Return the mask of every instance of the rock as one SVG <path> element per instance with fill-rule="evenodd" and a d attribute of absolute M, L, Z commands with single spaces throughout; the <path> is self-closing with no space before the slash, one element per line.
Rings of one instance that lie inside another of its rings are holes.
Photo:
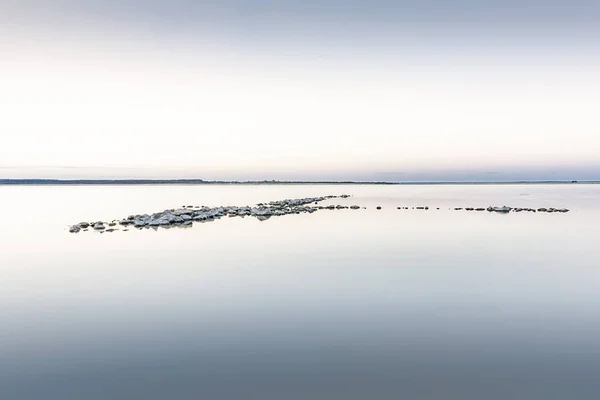
<path fill-rule="evenodd" d="M 78 224 L 80 228 L 87 228 L 91 225 L 87 222 L 82 222 Z"/>
<path fill-rule="evenodd" d="M 105 226 L 101 223 L 96 223 L 93 225 L 93 229 L 96 230 L 104 230 L 105 228 Z"/>
<path fill-rule="evenodd" d="M 545 208 L 538 208 L 537 211 L 540 212 L 546 212 L 549 211 Z"/>
<path fill-rule="evenodd" d="M 108 224 L 109 227 L 113 227 L 117 225 L 116 224 L 115 222 L 112 222 Z"/>
<path fill-rule="evenodd" d="M 181 216 L 186 215 L 193 214 L 195 210 L 184 208 L 180 209 L 179 209 L 172 212 L 173 215 L 177 216 Z"/>
<path fill-rule="evenodd" d="M 505 206 L 501 207 L 494 207 L 493 210 L 494 212 L 501 213 L 508 213 L 512 210 L 510 209 L 512 208 Z"/>
<path fill-rule="evenodd" d="M 79 226 L 75 225 L 69 228 L 69 232 L 72 233 L 77 233 L 82 229 Z"/>
<path fill-rule="evenodd" d="M 481 208 L 476 208 L 476 211 L 485 211 L 485 208 L 483 208 L 479 207 Z"/>
<path fill-rule="evenodd" d="M 352 205 L 351 207 L 350 205 L 350 209 L 357 210 L 355 209 L 360 209 L 360 206 L 356 205 Z"/>
<path fill-rule="evenodd" d="M 381 206 L 377 206 L 376 208 L 377 210 L 381 210 L 383 208 Z"/>
<path fill-rule="evenodd" d="M 148 223 L 149 222 L 141 219 L 137 219 L 135 220 L 134 221 L 134 226 L 137 227 L 143 227 L 147 225 Z"/>
<path fill-rule="evenodd" d="M 269 209 L 262 208 L 256 209 L 257 208 L 253 209 L 252 208 L 251 215 L 258 216 L 269 216 L 273 215 L 273 211 Z"/>
<path fill-rule="evenodd" d="M 569 212 L 569 209 L 563 208 L 562 208 L 557 211 L 563 213 Z"/>
<path fill-rule="evenodd" d="M 193 218 L 194 221 L 203 221 L 208 219 L 210 217 L 205 213 L 197 213 L 199 214 L 195 214 Z"/>

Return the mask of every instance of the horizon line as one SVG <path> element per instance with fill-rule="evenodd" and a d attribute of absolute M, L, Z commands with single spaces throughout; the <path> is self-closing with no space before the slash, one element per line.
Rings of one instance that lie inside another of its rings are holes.
<path fill-rule="evenodd" d="M 369 184 L 392 185 L 448 185 L 471 184 L 599 184 L 600 180 L 520 180 L 486 181 L 477 180 L 471 181 L 365 181 L 343 180 L 325 180 L 321 181 L 301 180 L 206 180 L 194 178 L 176 179 L 141 179 L 139 178 L 129 179 L 47 179 L 29 178 L 21 179 L 6 178 L 0 180 L 0 185 L 77 185 L 146 184 L 150 185 L 155 184 L 161 185 L 176 184 L 203 185 L 201 184 Z"/>

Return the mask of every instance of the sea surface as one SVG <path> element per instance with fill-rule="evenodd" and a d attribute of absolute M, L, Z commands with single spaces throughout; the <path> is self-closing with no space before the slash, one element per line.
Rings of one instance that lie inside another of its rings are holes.
<path fill-rule="evenodd" d="M 600 185 L 354 185 L 42 186 L 0 186 L 0 399 L 16 400 L 225 399 L 372 399 L 453 399 L 600 400 Z M 108 220 L 188 205 L 248 205 L 275 200 L 346 193 L 354 197 L 331 200 L 330 204 L 361 205 L 368 209 L 328 211 L 271 218 L 265 222 L 252 218 L 225 218 L 184 229 L 134 230 L 101 234 L 94 232 L 68 233 L 68 226 L 81 221 Z M 453 207 L 484 206 L 569 207 L 569 214 L 458 212 Z M 399 207 L 429 206 L 430 210 L 398 210 Z"/>

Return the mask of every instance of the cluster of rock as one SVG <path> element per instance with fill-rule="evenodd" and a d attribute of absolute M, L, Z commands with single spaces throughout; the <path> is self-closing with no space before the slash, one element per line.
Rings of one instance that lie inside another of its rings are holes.
<path fill-rule="evenodd" d="M 357 205 L 346 206 L 342 205 L 329 205 L 327 206 L 317 206 L 316 209 L 319 210 L 327 209 L 328 210 L 333 210 L 350 209 L 357 210 L 355 209 L 360 209 L 361 207 Z M 367 207 L 362 207 L 365 208 Z"/>
<path fill-rule="evenodd" d="M 560 213 L 564 213 L 569 212 L 569 209 L 563 208 L 528 208 L 512 207 L 504 206 L 500 207 L 494 206 L 490 206 L 486 208 L 484 207 L 455 207 L 454 210 L 479 211 L 484 211 L 501 213 L 518 212 L 535 212 Z M 429 210 L 429 206 L 418 206 L 416 207 L 412 207 L 412 209 L 423 210 Z M 398 206 L 397 209 L 405 210 L 409 210 L 409 207 Z M 378 205 L 377 210 L 382 209 Z M 437 207 L 436 209 L 438 210 L 441 208 Z"/>
<path fill-rule="evenodd" d="M 569 212 L 569 209 L 563 208 L 532 208 L 510 207 L 506 206 L 498 207 L 490 206 L 486 208 L 480 207 L 479 208 L 469 207 L 463 209 L 467 211 L 484 211 L 501 213 L 518 212 L 544 212 L 553 213 L 555 212 L 560 213 L 564 213 Z M 456 210 L 463 210 L 460 206 L 453 209 Z"/>
<path fill-rule="evenodd" d="M 70 232 L 75 233 L 91 229 L 100 232 L 112 232 L 122 227 L 125 232 L 131 227 L 140 229 L 149 228 L 190 227 L 195 222 L 203 222 L 212 221 L 226 216 L 231 217 L 240 217 L 251 216 L 263 221 L 275 216 L 282 216 L 292 214 L 312 213 L 321 210 L 335 210 L 350 209 L 354 210 L 365 208 L 357 205 L 317 205 L 322 201 L 337 198 L 348 198 L 352 196 L 346 194 L 339 196 L 328 196 L 281 200 L 267 203 L 260 203 L 255 206 L 233 206 L 207 207 L 183 206 L 178 209 L 172 209 L 152 214 L 131 215 L 126 218 L 109 222 L 82 222 L 69 228 Z M 454 210 L 478 211 L 484 211 L 500 213 L 523 212 L 565 213 L 570 210 L 564 208 L 525 208 L 502 206 L 503 207 L 490 206 L 486 207 L 455 207 Z M 429 210 L 430 206 L 418 206 L 411 209 L 424 210 Z M 410 207 L 399 207 L 397 209 L 406 210 Z M 376 210 L 381 210 L 382 206 L 377 206 Z"/>
<path fill-rule="evenodd" d="M 337 198 L 349 198 L 350 195 L 345 194 L 340 196 L 327 196 L 296 199 L 289 199 L 267 203 L 259 203 L 255 207 L 247 206 L 196 207 L 192 206 L 184 206 L 178 209 L 172 209 L 152 214 L 131 215 L 126 218 L 106 223 L 101 221 L 95 222 L 82 222 L 69 228 L 70 233 L 75 233 L 91 229 L 102 232 L 111 232 L 116 230 L 117 225 L 127 228 L 170 227 L 174 226 L 185 227 L 191 226 L 194 221 L 199 222 L 212 221 L 225 216 L 232 217 L 238 217 L 252 216 L 262 221 L 274 216 L 280 216 L 292 214 L 311 213 L 321 209 L 342 209 L 347 208 L 358 209 L 358 206 L 314 206 L 310 204 L 317 204 L 322 201 Z"/>

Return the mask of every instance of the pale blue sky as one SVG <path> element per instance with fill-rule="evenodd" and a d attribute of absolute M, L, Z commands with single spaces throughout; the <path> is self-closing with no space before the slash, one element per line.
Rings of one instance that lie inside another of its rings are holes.
<path fill-rule="evenodd" d="M 136 1 L 0 0 L 0 177 L 192 177 L 216 179 L 488 180 L 535 179 L 600 179 L 600 12 L 599 2 L 569 1 L 331 1 Z"/>

